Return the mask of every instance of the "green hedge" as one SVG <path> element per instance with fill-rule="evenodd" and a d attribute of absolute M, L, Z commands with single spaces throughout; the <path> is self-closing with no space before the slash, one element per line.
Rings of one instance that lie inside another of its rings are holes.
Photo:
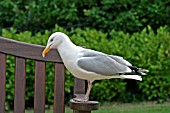
<path fill-rule="evenodd" d="M 83 30 L 79 28 L 73 29 L 69 32 L 63 28 L 56 25 L 52 32 L 61 31 L 67 34 L 75 44 L 96 50 L 104 52 L 104 53 L 118 55 L 122 56 L 134 65 L 148 69 L 150 71 L 147 76 L 143 76 L 143 81 L 141 82 L 133 80 L 129 80 L 115 79 L 108 80 L 96 81 L 92 90 L 91 96 L 90 96 L 92 100 L 97 100 L 101 102 L 109 102 L 118 101 L 122 102 L 143 101 L 155 101 L 162 102 L 167 101 L 170 97 L 170 40 L 170 34 L 167 27 L 161 27 L 157 30 L 157 34 L 154 33 L 150 26 L 147 27 L 148 31 L 144 29 L 140 32 L 134 33 L 131 35 L 127 33 L 119 32 L 114 31 L 116 30 L 111 30 L 109 39 L 108 34 L 94 29 L 88 28 L 83 29 Z M 48 38 L 51 33 L 47 29 L 44 34 L 38 33 L 34 35 L 28 31 L 17 33 L 15 29 L 12 28 L 9 30 L 2 29 L 2 36 L 16 40 L 22 41 L 35 44 L 45 45 Z M 8 55 L 9 59 L 7 61 L 7 90 L 6 88 L 7 94 L 7 106 L 11 108 L 13 106 L 14 92 L 14 58 L 9 56 Z M 34 82 L 34 62 L 27 60 L 27 77 L 26 101 L 26 107 L 32 107 L 33 103 L 33 94 L 34 87 L 32 83 Z M 51 63 L 47 63 L 47 73 L 46 82 L 47 86 L 46 91 L 46 104 L 50 105 L 53 101 L 53 77 L 54 68 Z M 69 99 L 73 97 L 72 95 L 73 91 L 73 78 L 67 70 L 66 74 L 65 91 L 66 98 L 65 100 L 67 103 Z"/>
<path fill-rule="evenodd" d="M 23 31 L 27 30 L 31 31 L 35 33 L 39 31 L 43 32 L 46 29 L 52 30 L 57 22 L 58 26 L 59 25 L 64 27 L 68 29 L 74 28 L 81 27 L 81 28 L 90 26 L 92 28 L 98 29 L 105 31 L 109 31 L 112 29 L 119 31 L 129 32 L 132 33 L 141 30 L 149 25 L 156 31 L 160 26 L 170 25 L 170 6 L 169 8 L 170 2 L 167 0 L 154 0 L 150 1 L 146 0 L 35 0 L 28 1 L 24 0 L 0 0 L 0 28 L 7 28 L 12 27 L 17 28 L 18 31 Z"/>

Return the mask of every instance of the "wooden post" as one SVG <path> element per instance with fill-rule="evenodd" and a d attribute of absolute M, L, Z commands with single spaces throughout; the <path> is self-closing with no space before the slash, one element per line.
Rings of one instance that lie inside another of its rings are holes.
<path fill-rule="evenodd" d="M 91 113 L 92 110 L 96 110 L 99 109 L 99 105 L 97 101 L 80 102 L 77 102 L 72 99 L 70 101 L 70 108 L 73 109 L 73 113 Z M 77 97 L 81 97 L 85 95 L 85 80 L 80 80 L 82 79 L 75 78 L 74 83 L 74 95 Z"/>
<path fill-rule="evenodd" d="M 81 102 L 77 102 L 72 99 L 70 101 L 70 108 L 74 110 L 74 113 L 91 113 L 92 110 L 96 110 L 99 109 L 99 103 L 96 101 Z"/>

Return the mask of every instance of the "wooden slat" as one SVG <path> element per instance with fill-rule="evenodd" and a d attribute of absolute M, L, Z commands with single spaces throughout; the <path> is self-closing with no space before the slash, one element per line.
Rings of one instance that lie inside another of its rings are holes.
<path fill-rule="evenodd" d="M 5 100 L 6 92 L 5 88 L 6 78 L 6 55 L 1 53 L 0 54 L 0 113 L 5 113 Z"/>
<path fill-rule="evenodd" d="M 16 57 L 15 72 L 15 90 L 14 105 L 14 113 L 25 113 L 25 95 L 26 79 L 26 64 L 25 59 Z"/>
<path fill-rule="evenodd" d="M 55 76 L 54 91 L 54 113 L 64 113 L 64 87 L 65 75 L 64 77 L 65 73 L 65 68 L 63 64 L 59 64 L 55 63 Z"/>
<path fill-rule="evenodd" d="M 46 66 L 45 62 L 36 61 L 35 68 L 35 87 L 34 91 L 35 89 L 34 96 L 34 113 L 45 113 L 45 83 L 46 73 L 45 64 Z"/>
<path fill-rule="evenodd" d="M 46 61 L 57 62 L 62 62 L 62 61 L 59 54 L 58 53 L 56 49 L 52 49 L 47 55 L 44 59 L 42 56 L 42 52 L 45 47 L 43 46 L 32 44 L 25 43 L 9 39 L 0 37 L 0 52 L 8 54 L 15 56 L 31 59 Z"/>

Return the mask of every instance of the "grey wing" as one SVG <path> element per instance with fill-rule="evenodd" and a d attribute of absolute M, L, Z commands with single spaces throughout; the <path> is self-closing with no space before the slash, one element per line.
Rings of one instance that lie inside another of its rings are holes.
<path fill-rule="evenodd" d="M 127 61 L 128 60 L 123 59 L 123 57 L 112 55 L 110 55 L 108 56 L 115 60 L 121 64 L 128 66 L 132 66 L 132 64 Z"/>
<path fill-rule="evenodd" d="M 87 50 L 82 52 L 83 56 L 79 58 L 78 57 L 77 63 L 79 67 L 87 71 L 92 72 L 103 75 L 109 76 L 114 75 L 118 73 L 131 72 L 131 71 L 127 66 L 120 63 L 113 59 L 107 55 L 103 53 L 94 51 L 92 50 Z"/>

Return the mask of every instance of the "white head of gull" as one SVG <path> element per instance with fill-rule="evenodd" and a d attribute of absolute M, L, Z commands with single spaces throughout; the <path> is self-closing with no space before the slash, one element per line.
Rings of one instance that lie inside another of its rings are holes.
<path fill-rule="evenodd" d="M 96 51 L 89 49 L 87 49 L 77 46 L 71 42 L 69 38 L 66 34 L 59 32 L 55 32 L 50 36 L 48 40 L 47 45 L 42 54 L 44 58 L 51 48 L 53 48 L 57 49 L 61 57 L 66 68 L 70 71 L 72 75 L 78 78 L 83 79 L 88 81 L 88 88 L 86 94 L 84 98 L 75 98 L 74 100 L 82 102 L 88 101 L 89 99 L 90 92 L 92 87 L 92 83 L 96 80 L 107 79 L 116 78 L 120 78 L 133 79 L 137 80 L 142 81 L 141 75 L 145 75 L 145 73 L 149 71 L 148 70 L 140 68 L 138 68 L 134 66 L 123 58 L 123 57 L 112 55 L 108 55 L 104 53 Z"/>

